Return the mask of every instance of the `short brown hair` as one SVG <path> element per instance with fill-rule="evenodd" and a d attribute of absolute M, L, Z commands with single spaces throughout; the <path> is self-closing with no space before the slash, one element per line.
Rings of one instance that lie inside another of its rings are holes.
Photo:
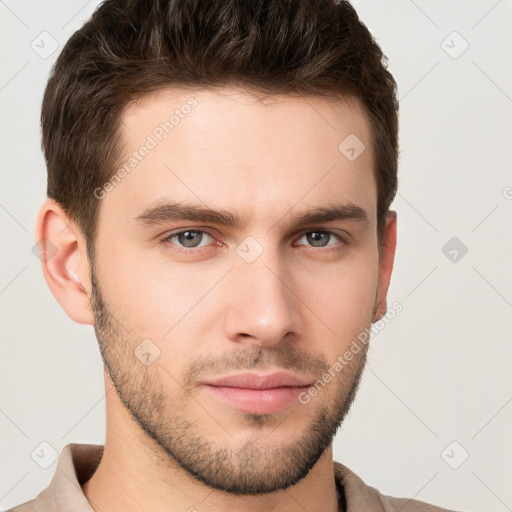
<path fill-rule="evenodd" d="M 387 69 L 386 58 L 365 25 L 359 19 L 353 7 L 345 0 L 105 0 L 91 17 L 67 42 L 53 67 L 44 95 L 41 114 L 42 142 L 48 173 L 47 192 L 81 228 L 91 252 L 96 236 L 99 200 L 93 192 L 110 179 L 120 158 L 120 123 L 123 110 L 129 103 L 148 93 L 172 86 L 197 87 L 236 86 L 272 96 L 279 94 L 330 95 L 349 94 L 359 98 L 370 120 L 378 195 L 377 212 L 379 251 L 382 245 L 386 216 L 397 189 L 398 141 L 398 105 L 395 80 Z"/>

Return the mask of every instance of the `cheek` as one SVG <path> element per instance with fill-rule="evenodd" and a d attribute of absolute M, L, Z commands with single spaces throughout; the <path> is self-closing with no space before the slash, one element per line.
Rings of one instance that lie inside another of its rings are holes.
<path fill-rule="evenodd" d="M 378 280 L 378 260 L 374 257 L 358 255 L 337 266 L 315 270 L 311 269 L 303 276 L 299 295 L 315 315 L 309 314 L 311 320 L 308 325 L 317 332 L 322 331 L 317 337 L 319 345 L 317 349 L 321 351 L 328 351 L 333 358 L 344 350 L 363 331 L 370 326 L 376 296 Z M 331 340 L 327 344 L 325 338 Z"/>
<path fill-rule="evenodd" d="M 228 259 L 214 261 L 210 259 L 192 263 L 171 261 L 155 251 L 154 258 L 148 258 L 149 250 L 130 249 L 118 244 L 111 244 L 102 254 L 101 268 L 114 270 L 101 273 L 100 280 L 106 300 L 127 330 L 133 330 L 139 337 L 152 339 L 160 347 L 172 346 L 174 351 L 188 350 L 190 354 L 196 350 L 195 344 L 204 338 L 205 334 L 220 327 L 219 320 L 225 312 L 222 305 L 232 303 L 228 294 L 237 294 L 235 283 L 221 281 L 233 279 L 227 273 L 234 263 Z M 337 261 L 306 260 L 302 263 L 291 262 L 282 278 L 299 298 L 294 302 L 300 310 L 304 322 L 302 336 L 309 341 L 311 349 L 326 352 L 326 339 L 333 352 L 338 352 L 370 324 L 378 281 L 378 259 L 375 253 L 363 247 L 348 254 Z"/>
<path fill-rule="evenodd" d="M 118 247 L 110 247 L 102 259 L 102 268 L 114 269 L 110 272 L 103 272 L 100 278 L 101 285 L 107 304 L 111 305 L 119 321 L 131 329 L 140 337 L 147 337 L 163 344 L 169 343 L 178 333 L 194 339 L 195 330 L 199 331 L 202 320 L 219 303 L 218 298 L 213 303 L 211 299 L 215 294 L 214 286 L 229 269 L 229 263 L 219 264 L 205 261 L 203 265 L 199 263 L 179 263 L 170 261 L 161 255 L 153 258 L 146 257 L 152 251 L 122 250 Z"/>

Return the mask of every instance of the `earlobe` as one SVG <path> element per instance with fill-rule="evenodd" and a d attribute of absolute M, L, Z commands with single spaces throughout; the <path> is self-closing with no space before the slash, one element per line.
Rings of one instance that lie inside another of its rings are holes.
<path fill-rule="evenodd" d="M 86 243 L 77 224 L 70 219 L 57 202 L 49 198 L 40 208 L 36 223 L 36 240 L 45 279 L 53 294 L 70 318 L 79 323 L 93 325 L 94 321 L 90 298 L 91 292 L 89 265 L 87 258 Z"/>
<path fill-rule="evenodd" d="M 379 258 L 379 278 L 376 303 L 375 312 L 372 321 L 374 323 L 381 319 L 387 313 L 387 294 L 391 278 L 396 248 L 397 234 L 397 216 L 396 212 L 390 210 L 386 220 L 386 226 L 381 254 Z"/>

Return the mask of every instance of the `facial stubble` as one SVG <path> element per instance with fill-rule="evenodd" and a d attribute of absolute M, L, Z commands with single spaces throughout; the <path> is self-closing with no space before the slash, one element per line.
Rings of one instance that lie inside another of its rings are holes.
<path fill-rule="evenodd" d="M 206 486 L 235 495 L 261 495 L 290 487 L 305 478 L 331 443 L 354 401 L 366 361 L 367 349 L 366 344 L 348 366 L 344 366 L 340 375 L 307 404 L 299 404 L 288 414 L 305 414 L 303 408 L 310 407 L 308 424 L 299 432 L 290 430 L 285 437 L 289 441 L 276 446 L 270 443 L 273 433 L 281 433 L 286 428 L 288 416 L 276 421 L 276 414 L 242 414 L 241 425 L 245 433 L 249 428 L 253 434 L 236 445 L 236 432 L 226 433 L 224 445 L 219 445 L 208 438 L 208 432 L 197 419 L 187 413 L 191 406 L 202 412 L 206 410 L 186 386 L 181 386 L 179 396 L 170 396 L 166 390 L 165 379 L 178 380 L 166 369 L 157 372 L 158 365 L 144 366 L 134 355 L 134 349 L 141 339 L 127 328 L 114 313 L 115 309 L 106 304 L 91 264 L 91 280 L 92 288 L 91 303 L 95 318 L 95 329 L 103 362 L 118 396 L 140 430 L 140 438 L 157 464 L 162 464 L 170 469 L 169 475 L 178 470 L 184 471 Z M 273 348 L 272 362 L 278 361 L 281 367 L 299 371 L 314 368 L 319 379 L 328 366 L 322 359 L 311 361 L 309 366 L 293 346 L 288 344 Z M 269 353 L 256 347 L 244 351 L 231 370 L 240 369 L 268 368 Z M 181 382 L 190 382 L 192 363 Z M 222 417 L 214 417 L 208 413 L 217 424 L 222 426 Z"/>

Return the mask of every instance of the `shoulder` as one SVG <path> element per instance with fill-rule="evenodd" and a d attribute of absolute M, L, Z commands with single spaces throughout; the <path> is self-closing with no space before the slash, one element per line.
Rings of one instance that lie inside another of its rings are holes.
<path fill-rule="evenodd" d="M 455 511 L 439 507 L 425 502 L 412 499 L 402 498 L 397 498 L 385 495 L 379 493 L 379 497 L 383 505 L 384 510 L 387 512 L 434 512 L 455 512 Z"/>
<path fill-rule="evenodd" d="M 103 445 L 71 443 L 63 448 L 59 456 L 55 472 L 48 486 L 44 489 L 34 498 L 10 509 L 6 512 L 48 512 L 57 510 L 61 512 L 93 512 L 81 488 L 81 484 L 90 478 L 99 464 L 103 451 Z"/>
<path fill-rule="evenodd" d="M 18 505 L 10 509 L 6 511 L 8 512 L 37 512 L 36 502 L 35 498 L 31 500 L 26 502 Z"/>
<path fill-rule="evenodd" d="M 398 498 L 382 494 L 375 488 L 366 484 L 364 481 L 347 467 L 338 462 L 334 461 L 334 472 L 336 480 L 340 483 L 343 488 L 345 495 L 346 507 L 348 512 L 363 510 L 374 512 L 456 512 L 417 500 L 405 498 Z"/>

